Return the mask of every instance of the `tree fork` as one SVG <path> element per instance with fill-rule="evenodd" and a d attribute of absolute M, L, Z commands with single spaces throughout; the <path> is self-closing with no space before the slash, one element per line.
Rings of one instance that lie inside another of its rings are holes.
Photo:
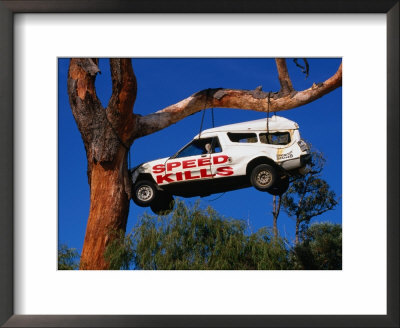
<path fill-rule="evenodd" d="M 278 77 L 281 87 L 281 89 L 278 94 L 282 96 L 284 96 L 292 93 L 294 90 L 291 79 L 290 80 L 289 74 L 287 68 L 286 59 L 282 58 L 276 58 L 275 60 L 278 72 Z"/>
<path fill-rule="evenodd" d="M 112 95 L 106 109 L 102 106 L 96 94 L 95 87 L 95 75 L 99 72 L 97 59 L 75 58 L 71 60 L 68 75 L 68 92 L 72 111 L 84 143 L 87 157 L 88 171 L 88 180 L 90 188 L 90 210 L 81 257 L 80 269 L 108 269 L 109 265 L 104 258 L 104 252 L 109 242 L 116 236 L 115 231 L 121 230 L 125 231 L 129 209 L 129 203 L 131 196 L 131 186 L 127 164 L 127 154 L 133 141 L 136 119 L 132 111 L 136 96 L 136 79 L 132 67 L 130 59 L 111 59 L 110 64 L 112 79 Z"/>

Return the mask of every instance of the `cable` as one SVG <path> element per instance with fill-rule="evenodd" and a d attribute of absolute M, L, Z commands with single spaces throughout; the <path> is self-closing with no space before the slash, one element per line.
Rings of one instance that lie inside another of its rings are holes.
<path fill-rule="evenodd" d="M 222 194 L 213 199 L 207 201 L 211 202 L 215 201 L 222 197 L 226 192 L 223 192 Z"/>
<path fill-rule="evenodd" d="M 270 100 L 271 90 L 268 94 L 267 111 L 267 137 L 268 139 L 269 129 L 269 120 L 270 104 Z"/>
<path fill-rule="evenodd" d="M 209 90 L 208 88 L 206 91 L 206 97 L 204 106 L 203 111 L 200 127 L 198 140 L 199 139 L 200 139 L 201 134 L 204 120 L 205 112 L 208 100 L 208 96 Z"/>
<path fill-rule="evenodd" d="M 200 127 L 199 133 L 199 137 L 197 138 L 200 138 L 203 127 L 204 120 L 205 114 L 207 108 L 207 104 L 208 100 L 209 92 L 210 89 L 207 89 L 206 92 L 206 98 L 203 110 L 203 112 Z M 212 126 L 214 129 L 215 125 L 214 112 L 214 108 L 212 107 L 211 106 L 211 112 Z"/>
<path fill-rule="evenodd" d="M 205 109 L 203 109 L 203 111 L 200 127 L 199 134 L 198 138 L 200 139 L 201 134 L 204 120 L 205 113 Z"/>

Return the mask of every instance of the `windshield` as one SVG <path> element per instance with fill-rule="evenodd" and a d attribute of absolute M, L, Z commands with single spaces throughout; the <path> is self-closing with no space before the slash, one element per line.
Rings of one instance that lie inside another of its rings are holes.
<path fill-rule="evenodd" d="M 171 158 L 177 158 L 195 156 L 211 153 L 215 153 L 220 152 L 222 151 L 217 136 L 212 138 L 196 139 L 186 146 L 175 155 Z"/>

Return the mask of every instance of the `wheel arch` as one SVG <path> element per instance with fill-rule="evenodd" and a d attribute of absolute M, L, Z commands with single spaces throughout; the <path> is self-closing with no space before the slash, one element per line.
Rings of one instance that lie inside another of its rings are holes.
<path fill-rule="evenodd" d="M 253 169 L 257 166 L 261 164 L 268 164 L 272 166 L 278 170 L 279 171 L 281 170 L 280 166 L 275 163 L 272 159 L 266 156 L 258 156 L 250 161 L 247 165 L 246 170 L 246 175 L 248 175 L 249 176 Z"/>
<path fill-rule="evenodd" d="M 132 182 L 133 186 L 134 185 L 139 182 L 143 180 L 147 180 L 153 182 L 157 190 L 163 190 L 156 182 L 153 177 L 150 173 L 139 173 L 139 174 L 135 179 L 131 178 Z"/>

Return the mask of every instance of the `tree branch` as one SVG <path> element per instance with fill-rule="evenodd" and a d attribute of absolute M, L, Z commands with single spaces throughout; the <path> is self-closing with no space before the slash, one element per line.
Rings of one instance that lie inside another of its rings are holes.
<path fill-rule="evenodd" d="M 121 114 L 128 114 L 132 113 L 134 103 L 136 98 L 137 92 L 137 83 L 135 75 L 132 68 L 131 59 L 127 58 L 110 58 L 110 66 L 112 82 L 112 94 L 109 102 L 108 107 L 117 110 Z"/>
<path fill-rule="evenodd" d="M 93 119 L 93 117 L 97 111 L 103 108 L 96 94 L 95 83 L 96 76 L 99 71 L 97 59 L 83 58 L 73 58 L 70 62 L 68 74 L 67 86 L 71 108 L 75 119 L 78 124 L 79 131 L 85 135 L 86 135 L 90 132 Z"/>
<path fill-rule="evenodd" d="M 137 84 L 136 77 L 133 70 L 130 58 L 112 58 L 110 61 L 110 66 L 112 82 L 112 94 L 106 110 L 107 118 L 110 124 L 126 147 L 131 145 L 135 131 L 136 117 L 138 115 L 133 114 L 133 107 L 136 99 L 137 91 Z"/>
<path fill-rule="evenodd" d="M 92 162 L 111 162 L 115 159 L 119 149 L 122 145 L 127 150 L 132 142 L 135 129 L 136 117 L 132 112 L 133 107 L 136 97 L 136 79 L 132 67 L 130 59 L 111 59 L 110 61 L 112 80 L 112 94 L 107 109 L 104 109 L 96 94 L 95 83 L 96 76 L 99 71 L 98 64 L 98 59 L 82 58 L 73 58 L 70 62 L 68 77 L 68 91 L 72 112 L 82 137 L 84 143 L 88 161 L 88 176 L 90 176 Z"/>
<path fill-rule="evenodd" d="M 321 215 L 326 212 L 333 209 L 336 205 L 335 203 L 335 205 L 331 205 L 328 207 L 324 209 L 321 209 L 315 212 L 314 212 L 309 216 L 314 217 Z"/>
<path fill-rule="evenodd" d="M 280 94 L 285 95 L 291 94 L 294 90 L 287 68 L 286 61 L 286 59 L 282 58 L 276 58 L 275 60 L 278 72 L 278 76 L 280 83 L 281 87 Z"/>
<path fill-rule="evenodd" d="M 145 116 L 137 116 L 137 132 L 134 137 L 137 138 L 153 133 L 169 126 L 177 122 L 190 115 L 209 107 L 218 108 L 233 108 L 263 112 L 268 112 L 268 93 L 262 91 L 258 88 L 255 90 L 245 90 L 223 89 L 208 89 L 200 91 L 181 101 L 156 112 Z M 326 81 L 316 84 L 314 83 L 311 88 L 299 92 L 286 95 L 282 95 L 278 93 L 274 93 L 270 99 L 270 111 L 278 112 L 298 107 L 309 103 L 336 89 L 342 85 L 342 64 L 336 73 Z"/>
<path fill-rule="evenodd" d="M 300 210 L 301 209 L 303 205 L 302 204 L 305 196 L 308 191 L 307 188 L 311 177 L 308 177 L 306 181 L 301 195 L 297 205 L 296 217 L 299 218 Z"/>

